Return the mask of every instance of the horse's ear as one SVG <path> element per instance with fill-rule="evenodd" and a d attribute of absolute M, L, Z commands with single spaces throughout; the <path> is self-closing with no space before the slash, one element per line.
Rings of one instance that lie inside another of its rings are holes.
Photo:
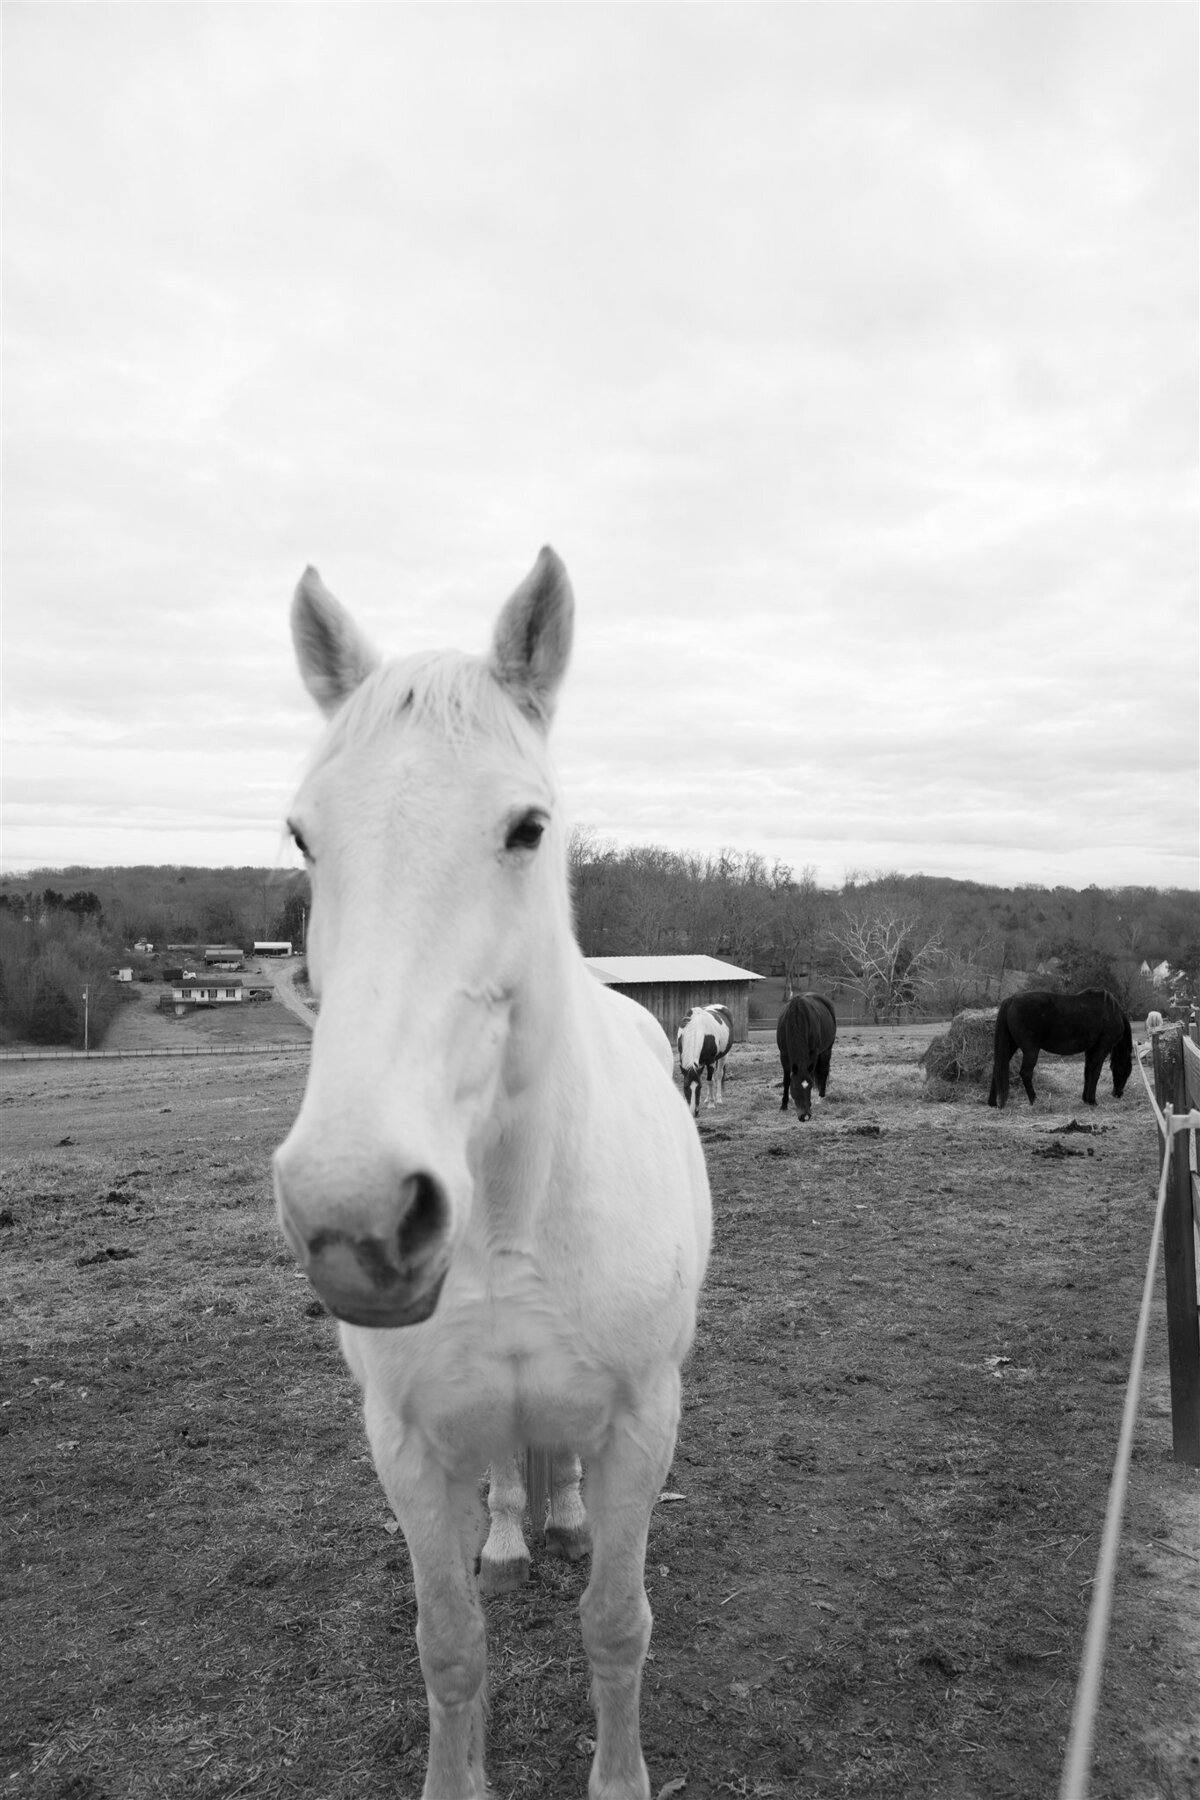
<path fill-rule="evenodd" d="M 310 694 L 325 715 L 332 715 L 380 662 L 379 656 L 338 600 L 326 589 L 315 569 L 309 566 L 299 582 L 293 600 L 291 619 L 293 639 L 300 671 Z"/>
<path fill-rule="evenodd" d="M 532 570 L 504 606 L 495 627 L 490 667 L 526 714 L 544 730 L 549 725 L 571 650 L 574 606 L 572 590 L 565 566 L 550 547 L 543 547 Z"/>

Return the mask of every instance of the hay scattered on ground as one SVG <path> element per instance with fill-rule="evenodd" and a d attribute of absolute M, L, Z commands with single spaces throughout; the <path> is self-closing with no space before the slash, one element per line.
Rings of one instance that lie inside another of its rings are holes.
<path fill-rule="evenodd" d="M 990 1079 L 997 1008 L 965 1010 L 955 1015 L 946 1032 L 931 1039 L 922 1061 L 927 1080 L 935 1080 L 951 1084 L 963 1082 L 982 1083 Z"/>

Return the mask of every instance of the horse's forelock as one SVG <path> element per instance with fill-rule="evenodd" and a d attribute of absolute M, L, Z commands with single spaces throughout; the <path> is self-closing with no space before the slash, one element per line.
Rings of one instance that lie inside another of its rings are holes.
<path fill-rule="evenodd" d="M 526 720 L 484 660 L 455 650 L 419 654 L 387 663 L 368 676 L 337 712 L 312 761 L 315 769 L 341 751 L 366 745 L 405 717 L 415 726 L 429 730 L 454 747 L 462 748 L 481 739 L 497 740 L 520 753 L 541 757 L 542 739 Z"/>

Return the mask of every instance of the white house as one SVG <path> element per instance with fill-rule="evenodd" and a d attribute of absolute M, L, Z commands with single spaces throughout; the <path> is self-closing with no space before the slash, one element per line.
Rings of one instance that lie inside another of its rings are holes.
<path fill-rule="evenodd" d="M 242 978 L 210 975 L 171 983 L 171 996 L 176 1015 L 181 1016 L 195 1008 L 240 1003 L 246 998 Z"/>

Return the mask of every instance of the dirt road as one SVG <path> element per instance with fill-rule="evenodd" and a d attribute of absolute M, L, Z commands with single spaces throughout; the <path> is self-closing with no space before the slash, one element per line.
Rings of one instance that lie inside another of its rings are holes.
<path fill-rule="evenodd" d="M 274 990 L 275 999 L 311 1030 L 315 1022 L 316 1008 L 299 994 L 295 985 L 295 976 L 301 966 L 299 959 L 282 959 L 269 958 L 260 960 L 258 970 L 261 975 L 269 980 Z"/>

